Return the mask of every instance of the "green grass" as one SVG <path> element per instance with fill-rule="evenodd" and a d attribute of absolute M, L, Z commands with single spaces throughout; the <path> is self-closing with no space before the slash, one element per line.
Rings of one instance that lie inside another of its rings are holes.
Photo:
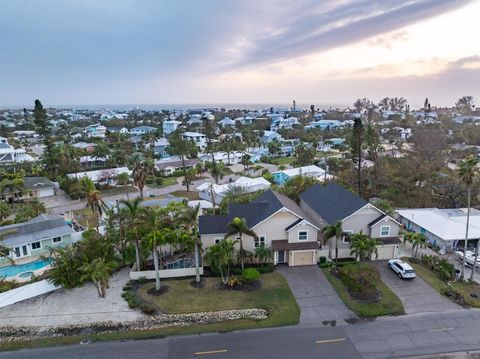
<path fill-rule="evenodd" d="M 72 211 L 75 217 L 79 224 L 86 228 L 88 223 L 88 229 L 93 229 L 97 227 L 98 219 L 93 213 L 91 209 L 89 208 L 83 208 L 83 209 Z"/>
<path fill-rule="evenodd" d="M 139 289 L 140 296 L 146 301 L 156 305 L 164 312 L 170 314 L 201 312 L 235 309 L 262 308 L 268 310 L 268 319 L 260 321 L 246 321 L 248 327 L 266 327 L 290 325 L 298 323 L 300 311 L 296 302 L 286 281 L 281 274 L 275 272 L 264 274 L 259 278 L 262 282 L 262 288 L 252 292 L 221 290 L 214 288 L 220 282 L 219 278 L 206 277 L 204 288 L 193 288 L 190 284 L 191 279 L 171 280 L 163 283 L 169 286 L 169 291 L 159 297 L 149 296 L 146 292 L 149 288 L 153 287 L 155 283 L 148 283 Z M 223 323 L 222 328 L 228 330 L 245 329 L 244 323 L 239 327 L 238 323 L 228 321 Z"/>
<path fill-rule="evenodd" d="M 404 314 L 404 308 L 401 301 L 381 280 L 377 287 L 381 293 L 382 297 L 381 301 L 378 303 L 361 303 L 352 298 L 348 292 L 347 289 L 340 279 L 332 275 L 328 269 L 322 269 L 327 278 L 347 307 L 351 309 L 357 316 L 366 318 L 369 317 L 374 317 L 388 315 L 399 315 Z"/>
<path fill-rule="evenodd" d="M 461 294 L 465 301 L 471 306 L 476 308 L 480 308 L 480 298 L 473 298 L 469 295 L 473 292 L 480 293 L 480 285 L 476 283 L 466 282 L 462 282 L 458 281 L 450 283 L 451 287 L 445 282 L 438 277 L 434 272 L 426 267 L 420 263 L 410 261 L 409 258 L 405 258 L 415 270 L 416 274 L 426 282 L 433 288 L 441 294 L 445 296 L 445 292 L 450 289 L 452 289 Z M 452 299 L 450 297 L 446 296 L 448 299 Z"/>
<path fill-rule="evenodd" d="M 103 197 L 104 196 L 109 196 L 119 194 L 125 194 L 126 191 L 129 192 L 130 193 L 138 192 L 138 189 L 133 186 L 130 185 L 129 187 L 128 185 L 125 192 L 125 190 L 123 186 L 119 187 L 114 187 L 100 190 Z"/>
<path fill-rule="evenodd" d="M 187 191 L 182 190 L 178 191 L 170 192 L 169 194 L 174 196 L 176 197 L 180 197 L 187 198 Z M 199 198 L 199 193 L 194 191 L 191 191 L 190 190 L 188 199 L 191 200 L 198 200 Z"/>
<path fill-rule="evenodd" d="M 289 157 L 283 157 L 275 158 L 272 162 L 278 165 L 288 165 L 295 161 L 295 157 L 293 156 Z"/>
<path fill-rule="evenodd" d="M 300 316 L 300 310 L 286 281 L 278 272 L 263 274 L 260 279 L 264 282 L 262 288 L 254 292 L 220 291 L 212 288 L 220 280 L 216 278 L 206 278 L 207 282 L 205 288 L 197 289 L 191 287 L 189 283 L 190 279 L 162 281 L 170 287 L 170 291 L 159 297 L 153 297 L 164 310 L 173 313 L 212 310 L 250 308 L 256 307 L 268 310 L 268 319 L 262 320 L 237 320 L 183 327 L 174 327 L 146 330 L 141 330 L 80 336 L 56 337 L 24 342 L 5 343 L 0 346 L 0 350 L 14 350 L 24 348 L 46 347 L 50 346 L 76 344 L 82 339 L 89 338 L 94 341 L 156 338 L 174 335 L 182 335 L 212 332 L 227 332 L 255 328 L 260 328 L 291 325 L 297 324 Z M 145 295 L 146 289 L 154 284 L 145 284 L 142 291 Z"/>

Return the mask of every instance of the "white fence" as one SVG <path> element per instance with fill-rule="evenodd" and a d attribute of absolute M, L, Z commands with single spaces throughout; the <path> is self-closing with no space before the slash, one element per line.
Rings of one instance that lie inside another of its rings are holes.
<path fill-rule="evenodd" d="M 159 271 L 160 278 L 169 278 L 184 277 L 195 276 L 196 272 L 195 268 L 181 268 L 179 269 L 168 269 Z M 155 279 L 155 270 L 143 271 L 135 271 L 131 270 L 130 273 L 130 278 L 133 280 L 137 280 L 141 278 L 151 279 Z M 200 275 L 203 275 L 203 267 L 200 267 Z"/>
<path fill-rule="evenodd" d="M 41 281 L 19 287 L 0 294 L 0 308 L 34 297 L 56 290 L 61 287 L 51 284 L 47 279 Z"/>

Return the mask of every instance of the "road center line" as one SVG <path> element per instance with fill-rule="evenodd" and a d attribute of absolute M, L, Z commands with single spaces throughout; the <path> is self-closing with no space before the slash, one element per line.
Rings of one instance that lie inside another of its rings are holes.
<path fill-rule="evenodd" d="M 429 332 L 431 332 L 444 331 L 450 330 L 454 329 L 449 327 L 447 328 L 431 329 L 427 331 Z"/>
<path fill-rule="evenodd" d="M 325 343 L 330 343 L 344 341 L 347 339 L 345 338 L 338 338 L 334 339 L 320 340 L 318 340 L 314 343 L 320 344 Z"/>
<path fill-rule="evenodd" d="M 215 354 L 224 353 L 228 351 L 229 350 L 223 349 L 219 349 L 221 350 L 216 350 L 200 352 L 195 352 L 194 354 L 195 356 L 206 355 Z"/>

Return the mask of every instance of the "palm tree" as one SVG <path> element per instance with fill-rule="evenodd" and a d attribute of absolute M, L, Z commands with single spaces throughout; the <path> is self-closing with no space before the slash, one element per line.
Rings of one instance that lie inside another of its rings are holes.
<path fill-rule="evenodd" d="M 189 207 L 188 205 L 180 215 L 179 219 L 180 221 L 194 238 L 194 250 L 195 268 L 196 272 L 195 281 L 196 283 L 200 283 L 200 254 L 199 256 L 200 239 L 198 231 L 198 217 L 200 209 L 200 204 L 198 204 L 194 207 Z"/>
<path fill-rule="evenodd" d="M 82 178 L 81 185 L 81 191 L 85 194 L 86 202 L 86 207 L 91 209 L 92 212 L 97 219 L 96 227 L 98 231 L 98 223 L 103 212 L 106 206 L 102 198 L 101 193 L 98 189 L 96 189 L 95 185 L 91 179 L 86 176 Z"/>
<path fill-rule="evenodd" d="M 2 245 L 0 243 L 0 254 L 0 258 L 4 257 L 8 259 L 11 262 L 13 262 L 13 258 L 12 260 L 10 257 L 8 257 L 10 253 L 10 248 Z M 5 230 L 0 233 L 0 242 L 1 243 L 3 239 L 7 236 L 11 234 L 16 233 L 16 230 Z"/>
<path fill-rule="evenodd" d="M 131 201 L 122 200 L 119 202 L 125 206 L 124 211 L 125 216 L 128 224 L 128 227 L 132 234 L 135 243 L 136 265 L 136 270 L 139 271 L 141 267 L 141 255 L 140 240 L 138 230 L 141 224 L 140 221 L 141 209 L 140 204 L 142 199 L 138 197 Z"/>
<path fill-rule="evenodd" d="M 258 246 L 260 247 L 255 248 L 255 253 L 254 255 L 257 262 L 262 263 L 269 263 L 273 257 L 273 253 L 271 249 L 267 247 L 263 246 Z"/>
<path fill-rule="evenodd" d="M 0 202 L 0 221 L 2 221 L 9 216 L 11 212 L 10 208 L 6 203 Z"/>
<path fill-rule="evenodd" d="M 355 256 L 355 258 L 362 262 L 370 259 L 374 253 L 376 258 L 378 255 L 378 250 L 377 246 L 383 244 L 377 240 L 370 237 L 364 234 L 360 230 L 360 233 L 353 234 L 351 238 L 350 249 L 351 249 L 350 254 Z"/>
<path fill-rule="evenodd" d="M 253 237 L 254 239 L 258 238 L 257 234 L 251 229 L 247 225 L 245 218 L 235 217 L 231 222 L 227 224 L 227 234 L 225 235 L 225 239 L 231 236 L 238 235 L 239 239 L 240 249 L 240 257 L 242 271 L 244 268 L 245 252 L 243 248 L 243 234 Z"/>
<path fill-rule="evenodd" d="M 419 248 L 425 248 L 426 246 L 426 238 L 424 234 L 420 233 L 412 232 L 410 232 L 404 235 L 404 242 L 407 243 L 411 243 L 412 245 L 412 258 L 416 258 L 417 257 L 417 253 Z"/>
<path fill-rule="evenodd" d="M 134 184 L 139 190 L 140 194 L 140 198 L 143 199 L 144 195 L 143 190 L 145 185 L 146 173 L 144 167 L 138 162 L 137 161 L 133 170 L 133 178 Z"/>
<path fill-rule="evenodd" d="M 463 254 L 463 259 L 460 280 L 464 281 L 464 277 L 466 262 L 466 255 L 468 238 L 469 228 L 470 213 L 471 195 L 471 187 L 475 179 L 476 175 L 478 171 L 477 167 L 478 161 L 472 154 L 459 163 L 459 175 L 467 190 L 467 214 L 466 229 L 464 245 Z M 478 255 L 478 250 L 476 250 L 474 265 L 471 276 L 472 280 L 474 276 L 476 260 Z"/>
<path fill-rule="evenodd" d="M 123 185 L 127 200 L 129 200 L 129 193 L 127 189 L 127 187 L 130 183 L 130 177 L 128 173 L 124 172 L 125 173 L 120 173 L 117 177 L 117 183 L 121 185 Z"/>
<path fill-rule="evenodd" d="M 149 246 L 152 250 L 155 273 L 155 279 L 156 283 L 155 288 L 157 292 L 160 290 L 161 285 L 159 271 L 159 265 L 158 246 L 166 244 L 167 238 L 171 235 L 172 231 L 170 227 L 171 223 L 171 218 L 165 213 L 165 209 L 157 206 L 155 207 L 147 207 L 142 209 L 142 223 L 146 226 L 147 230 L 145 237 L 149 244 Z"/>
<path fill-rule="evenodd" d="M 103 258 L 95 258 L 91 263 L 86 263 L 81 267 L 81 271 L 85 274 L 82 276 L 84 280 L 91 280 L 94 284 L 97 290 L 99 297 L 105 298 L 106 294 L 106 290 L 109 286 L 109 279 L 112 272 L 117 266 L 117 263 L 114 261 L 107 261 Z"/>
<path fill-rule="evenodd" d="M 338 263 L 338 242 L 342 237 L 343 234 L 342 223 L 341 221 L 337 221 L 334 225 L 329 225 L 325 226 L 322 230 L 323 238 L 323 242 L 326 243 L 326 241 L 330 238 L 335 236 L 335 265 L 339 264 Z"/>
<path fill-rule="evenodd" d="M 221 241 L 215 245 L 208 248 L 205 256 L 211 267 L 218 269 L 220 272 L 223 284 L 226 285 L 228 282 L 230 274 L 230 266 L 233 262 L 234 254 L 234 250 L 235 246 L 238 241 L 234 241 L 227 239 Z"/>

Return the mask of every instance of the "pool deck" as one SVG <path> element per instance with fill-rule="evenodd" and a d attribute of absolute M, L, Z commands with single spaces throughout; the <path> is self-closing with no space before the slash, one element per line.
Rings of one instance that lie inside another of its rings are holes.
<path fill-rule="evenodd" d="M 28 269 L 14 276 L 9 276 L 4 279 L 8 281 L 20 283 L 30 282 L 31 276 L 27 277 L 21 277 L 22 274 L 28 272 L 33 272 L 33 275 L 38 276 L 42 275 L 46 271 L 50 270 L 52 265 L 48 265 L 41 268 L 33 270 Z M 10 266 L 23 265 L 34 262 L 43 258 L 40 256 L 34 256 L 32 257 L 24 258 L 11 262 L 5 262 L 0 265 L 0 269 Z"/>

